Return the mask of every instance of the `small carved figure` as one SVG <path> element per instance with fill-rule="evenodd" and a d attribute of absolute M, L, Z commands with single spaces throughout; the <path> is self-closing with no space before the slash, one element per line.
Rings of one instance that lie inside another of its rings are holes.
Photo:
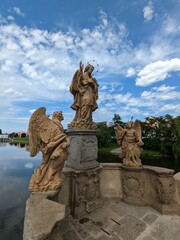
<path fill-rule="evenodd" d="M 137 120 L 136 119 L 134 126 L 131 122 L 127 122 L 124 129 L 118 124 L 115 127 L 115 133 L 116 135 L 117 143 L 122 146 L 122 150 L 123 164 L 124 166 L 133 167 L 138 167 L 142 166 L 140 157 L 142 150 L 141 146 L 145 145 L 144 144 L 141 139 L 141 131 L 140 122 Z"/>
<path fill-rule="evenodd" d="M 30 156 L 33 157 L 37 154 L 38 148 L 38 140 L 40 143 L 40 150 L 42 153 L 42 162 L 40 166 L 35 169 L 34 173 L 31 178 L 29 185 L 29 190 L 32 192 L 39 192 L 51 190 L 56 190 L 60 188 L 64 177 L 63 176 L 62 172 L 65 160 L 68 158 L 68 154 L 67 149 L 70 144 L 70 142 L 67 136 L 64 132 L 63 128 L 60 122 L 58 124 L 58 120 L 62 120 L 63 116 L 61 112 L 54 112 L 52 121 L 46 114 L 46 108 L 42 107 L 34 112 L 31 117 L 29 123 L 29 130 L 28 128 L 29 133 L 30 151 Z"/>
<path fill-rule="evenodd" d="M 95 78 L 92 77 L 92 73 L 94 69 L 93 65 L 88 64 L 83 72 L 84 66 L 80 61 L 80 65 L 78 70 L 74 74 L 70 88 L 70 92 L 74 95 L 74 102 L 71 106 L 72 109 L 76 111 L 76 114 L 72 122 L 71 121 L 71 126 L 75 129 L 96 129 L 96 125 L 93 121 L 92 116 L 92 112 L 96 110 L 98 107 L 97 103 L 98 95 L 98 86 L 99 86 Z"/>

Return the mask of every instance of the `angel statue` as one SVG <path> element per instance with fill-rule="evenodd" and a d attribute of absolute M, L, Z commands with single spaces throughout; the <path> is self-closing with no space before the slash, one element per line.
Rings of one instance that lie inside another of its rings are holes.
<path fill-rule="evenodd" d="M 144 144 L 141 139 L 141 130 L 140 121 L 138 120 L 136 120 L 134 124 L 134 126 L 131 122 L 127 122 L 125 126 L 125 128 L 123 128 L 118 124 L 117 123 L 114 129 L 115 129 L 115 133 L 117 141 L 118 144 L 122 146 L 122 153 L 123 161 L 123 165 L 129 167 L 138 167 L 142 166 L 140 157 L 142 150 L 141 146 L 145 145 Z"/>
<path fill-rule="evenodd" d="M 70 141 L 64 131 L 60 122 L 63 118 L 62 112 L 54 112 L 52 121 L 46 114 L 46 107 L 41 107 L 35 111 L 32 115 L 29 122 L 29 126 L 28 133 L 29 131 L 30 154 L 31 158 L 37 155 L 38 149 L 38 143 L 40 143 L 40 150 L 42 153 L 42 162 L 40 166 L 36 168 L 30 180 L 29 187 L 30 192 L 42 192 L 52 190 L 56 190 L 60 188 L 62 184 L 64 177 L 62 173 L 63 168 L 65 160 L 68 158 L 68 153 L 67 149 L 70 145 Z"/>
<path fill-rule="evenodd" d="M 92 112 L 96 110 L 98 107 L 97 103 L 98 95 L 98 86 L 99 86 L 95 78 L 92 77 L 92 73 L 94 69 L 94 67 L 90 64 L 89 64 L 84 68 L 84 63 L 83 65 L 81 61 L 79 67 L 79 68 L 74 74 L 70 88 L 70 92 L 74 95 L 74 102 L 71 106 L 72 109 L 76 111 L 75 117 L 71 123 L 72 128 L 77 129 L 96 129 L 96 125 L 93 121 L 92 116 Z"/>

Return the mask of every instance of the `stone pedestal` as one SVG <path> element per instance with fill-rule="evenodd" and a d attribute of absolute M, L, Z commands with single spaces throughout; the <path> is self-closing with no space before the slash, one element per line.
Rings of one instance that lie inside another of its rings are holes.
<path fill-rule="evenodd" d="M 143 168 L 139 167 L 139 168 L 130 167 L 126 167 L 122 166 L 122 183 L 123 197 L 123 201 L 128 203 L 132 203 L 136 205 L 145 205 L 144 193 L 145 183 L 143 175 Z"/>
<path fill-rule="evenodd" d="M 98 167 L 99 163 L 97 162 L 98 150 L 98 145 L 97 141 L 96 132 L 95 130 L 68 130 L 66 133 L 68 136 L 70 140 L 70 146 L 68 150 L 69 151 L 69 155 L 68 159 L 66 163 L 66 167 L 70 167 L 76 170 L 84 170 Z"/>
<path fill-rule="evenodd" d="M 100 173 L 102 169 L 101 167 L 100 167 L 89 170 L 83 171 L 73 171 L 72 174 L 72 187 L 71 204 L 70 202 L 73 217 L 75 218 L 79 218 L 88 213 L 92 212 L 99 207 L 101 207 L 103 204 L 100 193 Z"/>

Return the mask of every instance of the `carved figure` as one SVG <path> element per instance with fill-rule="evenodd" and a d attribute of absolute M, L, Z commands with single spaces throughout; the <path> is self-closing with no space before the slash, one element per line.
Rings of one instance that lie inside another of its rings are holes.
<path fill-rule="evenodd" d="M 142 165 L 141 162 L 140 157 L 142 150 L 141 146 L 145 145 L 144 144 L 141 139 L 141 131 L 140 122 L 137 120 L 136 120 L 134 126 L 131 122 L 127 122 L 124 129 L 118 124 L 114 127 L 117 141 L 118 144 L 122 146 L 122 150 L 123 164 L 124 166 L 133 167 L 139 167 Z"/>
<path fill-rule="evenodd" d="M 96 129 L 96 125 L 93 121 L 92 116 L 92 112 L 96 110 L 98 107 L 97 103 L 98 95 L 98 86 L 99 86 L 95 78 L 92 77 L 92 73 L 94 69 L 93 65 L 88 64 L 83 72 L 84 66 L 80 61 L 80 65 L 78 70 L 74 74 L 70 88 L 70 92 L 74 95 L 74 102 L 71 106 L 72 109 L 76 111 L 75 117 L 71 123 L 71 126 L 75 129 Z"/>
<path fill-rule="evenodd" d="M 33 157 L 37 154 L 38 150 L 38 140 L 40 143 L 40 150 L 42 153 L 42 162 L 40 166 L 35 169 L 34 173 L 31 178 L 29 185 L 29 190 L 32 192 L 39 192 L 51 190 L 56 190 L 60 188 L 63 180 L 63 176 L 62 171 L 64 163 L 68 156 L 67 148 L 70 146 L 70 142 L 66 134 L 65 134 L 61 124 L 58 124 L 58 120 L 63 118 L 62 112 L 55 112 L 53 115 L 53 120 L 46 116 L 46 107 L 41 107 L 34 112 L 31 117 L 29 123 L 29 130 L 28 128 L 29 133 L 30 151 L 30 156 Z"/>

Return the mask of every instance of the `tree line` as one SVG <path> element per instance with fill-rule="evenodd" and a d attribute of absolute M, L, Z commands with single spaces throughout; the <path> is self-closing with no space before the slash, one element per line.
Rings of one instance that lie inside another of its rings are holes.
<path fill-rule="evenodd" d="M 164 116 L 154 117 L 148 117 L 143 121 L 141 121 L 142 138 L 144 145 L 143 149 L 155 151 L 159 151 L 161 154 L 173 156 L 177 159 L 180 159 L 180 115 L 174 118 L 169 113 Z M 107 147 L 111 146 L 116 143 L 114 128 L 115 124 L 119 123 L 118 124 L 123 127 L 125 126 L 126 122 L 123 122 L 119 114 L 114 114 L 112 121 L 112 126 L 107 126 L 106 122 L 98 123 L 98 135 L 97 133 L 98 143 L 99 147 Z M 133 116 L 131 120 L 133 123 Z"/>

